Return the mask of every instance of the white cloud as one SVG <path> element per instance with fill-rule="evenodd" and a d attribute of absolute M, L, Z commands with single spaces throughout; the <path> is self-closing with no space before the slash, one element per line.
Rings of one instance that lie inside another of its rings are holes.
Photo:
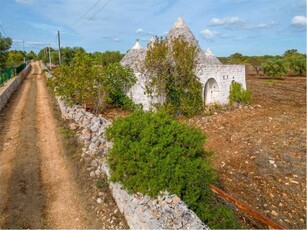
<path fill-rule="evenodd" d="M 115 42 L 116 43 L 121 42 L 121 39 L 116 36 L 106 35 L 105 35 L 101 37 L 103 39 L 111 42 Z"/>
<path fill-rule="evenodd" d="M 218 32 L 208 29 L 205 29 L 200 32 L 205 39 L 211 39 L 215 38 L 218 34 Z"/>
<path fill-rule="evenodd" d="M 146 36 L 144 37 L 152 36 L 155 34 L 151 31 L 148 32 L 141 28 L 139 28 L 134 32 L 140 36 Z"/>
<path fill-rule="evenodd" d="M 240 21 L 239 17 L 227 17 L 223 18 L 212 18 L 210 21 L 210 25 L 216 26 L 233 25 L 241 23 L 241 19 Z"/>
<path fill-rule="evenodd" d="M 140 34 L 144 33 L 144 30 L 142 28 L 138 28 L 135 32 L 136 34 Z"/>
<path fill-rule="evenodd" d="M 25 4 L 33 4 L 34 2 L 34 0 L 15 0 L 16 3 Z"/>
<path fill-rule="evenodd" d="M 244 29 L 266 29 L 271 28 L 276 25 L 276 22 L 274 21 L 270 21 L 272 22 L 264 23 L 260 23 L 255 25 L 249 24 L 243 24 L 242 27 Z"/>
<path fill-rule="evenodd" d="M 275 24 L 276 26 L 276 22 L 272 21 L 268 23 L 261 23 L 256 25 L 255 28 L 270 28 L 274 26 Z"/>
<path fill-rule="evenodd" d="M 293 25 L 299 27 L 306 27 L 307 23 L 307 18 L 304 16 L 296 16 L 292 18 L 291 23 Z"/>

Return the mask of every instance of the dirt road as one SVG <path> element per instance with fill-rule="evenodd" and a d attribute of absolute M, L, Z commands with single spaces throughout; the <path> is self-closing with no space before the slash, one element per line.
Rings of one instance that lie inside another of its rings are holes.
<path fill-rule="evenodd" d="M 57 124 L 51 104 L 49 95 L 38 63 L 33 63 L 31 72 L 10 101 L 9 105 L 1 111 L 0 122 L 0 198 L 0 228 L 101 228 L 110 228 L 110 222 L 97 219 L 94 208 L 96 204 L 94 200 L 84 200 L 89 196 L 81 192 L 87 190 L 79 187 L 81 183 L 77 182 L 72 164 L 65 154 L 61 136 L 58 132 Z M 111 204 L 105 212 L 116 212 L 116 204 Z M 94 210 L 88 210 L 90 206 Z"/>

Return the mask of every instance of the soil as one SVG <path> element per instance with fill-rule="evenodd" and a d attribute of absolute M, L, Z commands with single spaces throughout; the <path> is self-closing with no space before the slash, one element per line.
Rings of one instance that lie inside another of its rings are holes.
<path fill-rule="evenodd" d="M 105 189 L 100 191 L 90 182 L 88 173 L 78 164 L 79 160 L 66 156 L 67 150 L 63 146 L 64 141 L 59 131 L 60 125 L 54 110 L 54 102 L 48 93 L 45 82 L 38 63 L 31 63 L 32 68 L 31 72 L 11 99 L 5 108 L 1 111 L 0 120 L 0 198 L 0 228 L 114 228 L 128 228 L 124 219 L 118 211 L 117 207 L 112 198 L 109 190 Z M 103 204 L 97 205 L 95 195 L 98 191 L 106 198 Z"/>
<path fill-rule="evenodd" d="M 210 159 L 219 176 L 220 187 L 235 198 L 248 204 L 253 208 L 279 223 L 288 228 L 306 228 L 306 78 L 287 78 L 279 80 L 262 79 L 255 77 L 247 76 L 247 87 L 252 90 L 253 100 L 252 106 L 242 106 L 234 108 L 221 109 L 210 116 L 197 116 L 184 121 L 199 128 L 207 135 L 205 150 L 212 150 L 213 154 Z M 268 228 L 254 221 L 250 217 L 239 214 L 241 221 L 247 226 L 254 228 Z"/>

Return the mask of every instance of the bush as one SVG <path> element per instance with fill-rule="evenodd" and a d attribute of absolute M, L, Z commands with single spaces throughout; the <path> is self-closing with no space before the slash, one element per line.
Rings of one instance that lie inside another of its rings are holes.
<path fill-rule="evenodd" d="M 263 64 L 264 70 L 267 75 L 272 78 L 281 78 L 285 77 L 288 71 L 287 64 L 288 63 L 284 60 L 280 58 L 278 59 L 276 59 L 270 60 Z"/>
<path fill-rule="evenodd" d="M 148 93 L 153 96 L 165 96 L 165 100 L 164 104 L 169 113 L 176 115 L 192 116 L 202 111 L 202 87 L 200 82 L 194 72 L 196 62 L 196 58 L 199 51 L 196 46 L 188 43 L 181 37 L 172 40 L 158 39 L 154 44 L 154 46 L 149 49 L 146 54 L 145 65 L 150 77 L 147 83 Z"/>
<path fill-rule="evenodd" d="M 126 96 L 127 92 L 136 81 L 136 79 L 131 69 L 127 67 L 123 67 L 118 63 L 113 63 L 103 67 L 95 65 L 89 55 L 83 52 L 76 52 L 75 56 L 68 65 L 63 65 L 53 72 L 54 77 L 49 79 L 49 85 L 54 88 L 56 94 L 61 96 L 69 102 L 80 104 L 85 104 L 97 112 L 103 110 L 109 105 L 129 109 L 133 109 L 135 106 L 131 99 Z"/>
<path fill-rule="evenodd" d="M 198 129 L 190 128 L 186 125 L 178 122 L 165 113 L 160 112 L 156 113 L 138 111 L 127 117 L 116 120 L 111 127 L 107 129 L 107 138 L 114 142 L 113 148 L 108 154 L 108 162 L 111 169 L 111 181 L 120 181 L 127 190 L 132 193 L 139 192 L 155 197 L 162 191 L 167 191 L 172 194 L 176 194 L 206 223 L 212 228 L 234 228 L 238 227 L 237 223 L 232 211 L 218 202 L 210 189 L 209 184 L 215 182 L 215 176 L 207 158 L 211 153 L 203 151 L 203 146 L 206 138 Z"/>
<path fill-rule="evenodd" d="M 247 89 L 248 90 L 245 90 L 243 89 L 241 84 L 237 82 L 233 81 L 230 87 L 229 100 L 229 102 L 232 106 L 233 103 L 238 103 L 249 104 L 251 101 L 251 91 Z"/>
<path fill-rule="evenodd" d="M 130 88 L 134 85 L 136 81 L 136 77 L 134 75 L 133 70 L 129 68 L 123 67 L 118 63 L 111 63 L 104 68 L 102 83 L 103 88 L 108 92 L 107 102 L 112 105 L 126 109 L 133 109 L 136 107 L 133 102 L 126 94 Z"/>

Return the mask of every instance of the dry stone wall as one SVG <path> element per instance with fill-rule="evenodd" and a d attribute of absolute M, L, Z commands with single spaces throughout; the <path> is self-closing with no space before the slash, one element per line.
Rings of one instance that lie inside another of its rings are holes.
<path fill-rule="evenodd" d="M 194 212 L 188 209 L 187 205 L 176 195 L 171 195 L 166 192 L 161 193 L 155 200 L 147 196 L 139 193 L 135 194 L 129 194 L 123 189 L 121 184 L 110 182 L 109 186 L 119 209 L 124 214 L 130 228 L 135 229 L 210 229 L 204 225 Z M 96 116 L 89 112 L 85 111 L 82 107 L 77 105 L 69 106 L 58 96 L 57 99 L 63 118 L 72 121 L 70 128 L 78 130 L 77 137 L 84 145 L 81 156 L 83 160 L 90 163 L 89 174 L 90 178 L 98 178 L 105 173 L 109 177 L 109 170 L 106 161 L 106 154 L 113 144 L 107 141 L 104 134 L 106 129 L 111 123 L 100 115 Z M 97 203 L 103 202 L 98 197 Z"/>
<path fill-rule="evenodd" d="M 168 192 L 163 192 L 155 199 L 140 193 L 134 194 L 130 194 L 124 189 L 120 183 L 109 182 L 109 187 L 120 211 L 125 217 L 128 224 L 131 229 L 209 229 L 185 203 L 175 194 L 168 194 Z M 76 135 L 79 141 L 85 145 L 82 149 L 81 160 L 88 164 L 89 177 L 94 180 L 100 178 L 105 174 L 109 179 L 110 175 L 106 160 L 106 154 L 112 146 L 112 142 L 107 141 L 105 137 L 105 131 L 112 123 L 100 115 L 97 116 L 85 110 L 79 105 L 70 106 L 58 96 L 57 100 L 63 118 L 70 121 L 70 128 L 77 131 Z M 96 203 L 102 203 L 102 198 L 97 198 Z M 46 69 L 45 64 L 41 63 L 42 69 Z M 53 76 L 48 72 L 46 72 L 48 78 Z"/>
<path fill-rule="evenodd" d="M 189 210 L 186 204 L 175 194 L 171 195 L 164 191 L 155 199 L 140 193 L 134 194 L 130 194 L 124 189 L 120 183 L 109 182 L 109 187 L 120 211 L 125 217 L 128 224 L 131 229 L 209 229 L 197 216 L 193 211 Z M 77 139 L 85 145 L 82 149 L 81 160 L 88 164 L 89 177 L 93 179 L 98 179 L 105 174 L 109 179 L 110 175 L 106 160 L 106 155 L 108 151 L 112 146 L 112 142 L 107 141 L 105 137 L 105 129 L 112 123 L 100 115 L 96 116 L 77 105 L 69 106 L 59 97 L 56 98 L 61 111 L 63 118 L 70 121 L 70 128 L 77 131 Z M 95 201 L 99 204 L 103 201 L 100 197 Z M 46 77 L 52 77 L 48 71 Z M 41 64 L 42 68 L 46 69 L 42 62 Z"/>

